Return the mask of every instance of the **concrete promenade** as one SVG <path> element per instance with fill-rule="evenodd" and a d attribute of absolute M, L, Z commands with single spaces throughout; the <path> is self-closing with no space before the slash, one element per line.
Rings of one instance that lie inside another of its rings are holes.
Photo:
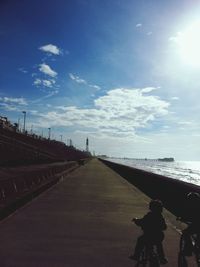
<path fill-rule="evenodd" d="M 91 266 L 96 266 L 131 267 L 136 263 L 128 258 L 131 253 L 137 238 L 142 231 L 130 221 L 134 217 L 139 217 L 148 211 L 147 204 L 149 200 L 145 195 L 113 171 L 95 158 L 88 163 L 67 176 L 60 182 L 9 217 L 0 222 L 0 237 L 1 241 L 0 252 L 1 267 L 59 267 L 70 266 L 74 267 Z M 164 244 L 166 255 L 170 262 L 164 266 L 177 267 L 177 262 L 178 245 L 180 236 L 171 223 L 174 219 L 172 215 L 166 212 L 168 227 Z"/>

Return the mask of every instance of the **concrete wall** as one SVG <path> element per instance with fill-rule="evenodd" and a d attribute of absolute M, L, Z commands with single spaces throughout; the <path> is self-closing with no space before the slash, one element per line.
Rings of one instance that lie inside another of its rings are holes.
<path fill-rule="evenodd" d="M 161 199 L 165 207 L 170 211 L 177 216 L 183 216 L 187 214 L 185 214 L 186 208 L 186 197 L 187 193 L 191 192 L 191 191 L 200 193 L 200 188 L 199 186 L 188 183 L 167 177 L 130 167 L 115 163 L 100 159 L 102 162 L 115 171 L 128 181 L 139 189 L 151 198 L 154 199 Z"/>
<path fill-rule="evenodd" d="M 13 168 L 8 174 L 6 171 L 7 177 L 1 173 L 0 178 L 0 219 L 2 219 L 26 203 L 31 200 L 36 196 L 58 182 L 61 178 L 75 169 L 80 166 L 80 163 L 77 161 L 70 161 L 72 162 L 57 163 L 40 165 L 34 166 Z M 84 164 L 84 159 L 83 161 L 81 164 Z"/>

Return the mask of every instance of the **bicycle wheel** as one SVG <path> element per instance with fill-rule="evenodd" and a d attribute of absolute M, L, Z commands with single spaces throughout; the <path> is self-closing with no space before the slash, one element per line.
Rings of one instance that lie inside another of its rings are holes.
<path fill-rule="evenodd" d="M 183 235 L 182 233 L 180 240 L 179 246 L 180 252 L 183 252 L 185 247 L 185 240 L 183 236 Z"/>
<path fill-rule="evenodd" d="M 195 253 L 195 257 L 197 264 L 198 267 L 200 267 L 200 256 L 198 252 L 196 251 Z"/>
<path fill-rule="evenodd" d="M 180 252 L 179 251 L 178 260 L 178 267 L 188 267 L 187 261 L 184 255 Z"/>
<path fill-rule="evenodd" d="M 150 256 L 149 263 L 149 267 L 160 267 L 160 263 L 158 257 L 158 255 L 153 253 L 154 254 Z"/>
<path fill-rule="evenodd" d="M 197 239 L 195 239 L 194 251 L 195 257 L 197 264 L 198 267 L 200 267 L 200 248 L 198 242 L 197 244 Z"/>
<path fill-rule="evenodd" d="M 140 256 L 138 261 L 135 266 L 136 267 L 140 266 L 145 267 L 147 266 L 147 257 L 146 252 L 147 254 L 146 247 L 144 247 L 144 249 L 140 252 Z"/>

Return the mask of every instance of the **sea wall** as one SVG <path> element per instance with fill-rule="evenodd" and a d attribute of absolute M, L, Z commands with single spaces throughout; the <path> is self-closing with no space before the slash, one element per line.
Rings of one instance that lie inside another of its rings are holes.
<path fill-rule="evenodd" d="M 89 159 L 81 159 L 83 160 L 75 161 L 63 162 L 48 164 L 42 164 L 38 165 L 26 166 L 14 168 L 10 168 L 0 169 L 0 219 L 2 219 L 41 193 L 55 184 L 66 175 L 80 166 L 85 164 Z"/>
<path fill-rule="evenodd" d="M 112 169 L 125 179 L 151 198 L 154 199 L 161 199 L 165 207 L 170 211 L 177 216 L 184 216 L 186 211 L 186 197 L 187 193 L 192 192 L 200 192 L 200 187 L 196 185 L 181 181 L 171 178 L 141 170 L 105 160 L 99 159 L 106 165 Z"/>

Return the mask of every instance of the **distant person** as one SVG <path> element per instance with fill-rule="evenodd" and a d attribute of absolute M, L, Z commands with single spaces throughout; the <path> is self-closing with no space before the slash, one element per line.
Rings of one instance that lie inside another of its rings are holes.
<path fill-rule="evenodd" d="M 184 252 L 185 256 L 192 256 L 193 248 L 193 246 L 191 236 L 193 234 L 197 234 L 197 237 L 198 247 L 200 247 L 200 218 L 199 214 L 200 206 L 200 194 L 196 192 L 191 192 L 187 194 L 186 199 L 186 203 L 185 208 L 186 212 L 184 216 L 177 218 L 188 223 L 188 227 L 187 228 L 183 230 L 183 238 L 185 239 L 185 243 Z"/>
<path fill-rule="evenodd" d="M 144 217 L 140 219 L 136 218 L 132 218 L 135 223 L 135 224 L 141 227 L 143 231 L 143 235 L 140 236 L 137 240 L 137 241 L 134 254 L 129 258 L 136 260 L 137 261 L 139 260 L 141 251 L 144 249 L 145 245 L 156 245 L 157 251 L 159 258 L 161 264 L 165 264 L 168 262 L 165 256 L 162 244 L 162 242 L 164 239 L 164 235 L 163 231 L 166 230 L 167 226 L 164 218 L 162 215 L 163 206 L 161 201 L 159 200 L 151 200 L 149 204 L 149 208 L 150 210 Z"/>

